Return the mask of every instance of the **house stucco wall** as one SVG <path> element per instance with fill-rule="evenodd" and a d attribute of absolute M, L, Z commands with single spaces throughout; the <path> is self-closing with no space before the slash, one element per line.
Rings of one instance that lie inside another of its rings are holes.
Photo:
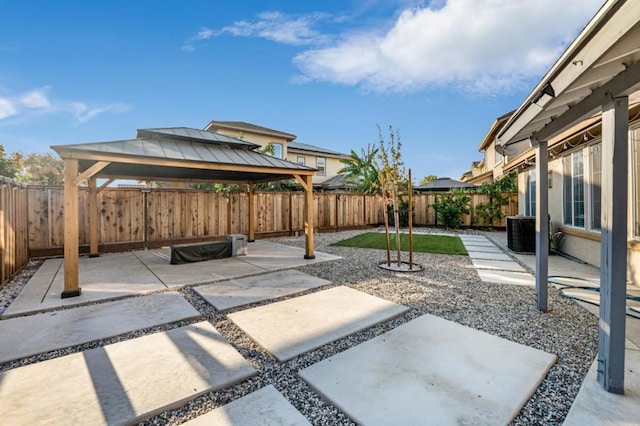
<path fill-rule="evenodd" d="M 215 132 L 225 135 L 240 139 L 248 142 L 252 142 L 259 145 L 263 146 L 263 147 L 270 143 L 277 143 L 283 145 L 283 159 L 287 159 L 287 145 L 288 141 L 284 138 L 273 136 L 254 133 L 253 132 L 233 130 L 223 129 L 219 129 Z"/>
<path fill-rule="evenodd" d="M 313 183 L 320 183 L 337 175 L 340 170 L 344 167 L 339 158 L 334 157 L 324 156 L 326 167 L 325 165 L 326 171 L 325 175 L 314 175 L 312 179 Z M 300 156 L 305 158 L 305 165 L 312 167 L 316 167 L 316 160 L 318 156 L 322 157 L 322 155 L 317 155 L 295 151 L 288 151 L 287 160 L 293 162 L 297 163 L 297 158 Z"/>

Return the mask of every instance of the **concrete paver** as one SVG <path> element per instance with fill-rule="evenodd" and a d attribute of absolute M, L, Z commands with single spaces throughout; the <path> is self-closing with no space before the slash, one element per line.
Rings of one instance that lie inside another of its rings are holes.
<path fill-rule="evenodd" d="M 298 374 L 324 397 L 341 409 L 359 425 L 418 424 L 456 425 L 463 424 L 485 425 L 508 424 L 517 414 L 536 389 L 556 360 L 556 356 L 430 315 L 424 315 L 391 331 L 304 369 Z"/>
<path fill-rule="evenodd" d="M 408 308 L 344 286 L 340 286 L 331 289 L 231 314 L 227 317 L 232 321 L 279 361 L 284 361 L 346 336 L 357 332 L 404 313 Z"/>
<path fill-rule="evenodd" d="M 564 422 L 565 426 L 602 425 L 627 425 L 638 424 L 640 417 L 640 351 L 634 350 L 625 350 L 625 395 L 618 395 L 607 392 L 599 385 L 597 378 L 597 360 L 594 361 Z"/>
<path fill-rule="evenodd" d="M 512 259 L 507 255 L 501 252 L 497 252 L 489 251 L 491 252 L 483 251 L 472 251 L 468 249 L 467 252 L 468 256 L 473 259 L 497 260 L 512 261 Z"/>
<path fill-rule="evenodd" d="M 2 318 L 28 313 L 45 311 L 67 306 L 80 305 L 102 300 L 109 300 L 137 294 L 143 294 L 168 288 L 154 276 L 148 270 L 132 253 L 118 253 L 116 254 L 107 254 L 97 258 L 89 258 L 83 257 L 79 259 L 79 280 L 82 293 L 79 297 L 61 299 L 61 294 L 64 288 L 64 267 L 59 259 L 45 261 L 44 272 L 38 271 L 4 313 Z"/>
<path fill-rule="evenodd" d="M 294 270 L 287 270 L 213 284 L 194 287 L 195 291 L 219 311 L 261 301 L 276 298 L 301 292 L 314 288 L 330 284 L 330 281 L 316 277 Z"/>
<path fill-rule="evenodd" d="M 0 399 L 2 406 L 2 422 L 9 425 L 20 424 L 130 424 L 167 409 L 179 406 L 203 393 L 227 387 L 257 373 L 253 368 L 207 321 L 191 325 L 33 364 L 0 373 Z"/>
<path fill-rule="evenodd" d="M 135 252 L 135 255 L 164 283 L 168 286 L 179 286 L 200 284 L 218 281 L 240 276 L 245 276 L 255 274 L 264 273 L 265 269 L 242 261 L 237 257 L 204 261 L 178 265 L 172 265 L 169 263 L 170 255 L 170 248 L 140 252 Z"/>
<path fill-rule="evenodd" d="M 57 309 L 61 307 L 82 305 L 98 301 L 110 300 L 188 285 L 204 284 L 234 278 L 241 278 L 266 272 L 291 268 L 338 259 L 341 257 L 315 251 L 316 259 L 304 260 L 304 249 L 266 241 L 257 241 L 249 244 L 249 255 L 178 265 L 170 265 L 170 249 L 146 250 L 114 254 L 106 254 L 96 258 L 81 258 L 79 262 L 79 280 L 82 293 L 79 297 L 61 299 L 64 275 L 61 259 L 47 260 L 0 318 L 8 318 L 14 316 Z"/>
<path fill-rule="evenodd" d="M 512 260 L 507 261 L 497 260 L 493 260 L 477 259 L 471 258 L 472 262 L 476 268 L 480 269 L 501 270 L 510 271 L 525 272 L 525 269 L 514 261 Z"/>
<path fill-rule="evenodd" d="M 269 385 L 259 390 L 247 395 L 224 406 L 213 410 L 188 422 L 184 423 L 185 426 L 207 426 L 211 425 L 222 426 L 233 426 L 237 425 L 248 426 L 304 426 L 311 425 L 304 416 L 297 411 L 273 386 Z"/>
<path fill-rule="evenodd" d="M 530 274 L 522 272 L 517 272 L 496 270 L 478 269 L 477 271 L 482 281 L 491 283 L 502 284 L 522 285 L 529 286 L 535 286 L 535 278 Z"/>
<path fill-rule="evenodd" d="M 61 311 L 45 313 L 24 317 L 19 317 L 0 321 L 0 363 L 9 361 L 110 337 L 158 325 L 199 318 L 200 314 L 178 293 L 169 292 L 86 306 Z"/>

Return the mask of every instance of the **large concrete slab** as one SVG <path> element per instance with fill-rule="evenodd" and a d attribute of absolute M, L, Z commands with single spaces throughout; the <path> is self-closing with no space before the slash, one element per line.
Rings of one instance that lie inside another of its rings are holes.
<path fill-rule="evenodd" d="M 477 271 L 482 281 L 484 282 L 500 284 L 518 285 L 529 286 L 535 286 L 535 278 L 531 275 L 527 273 L 495 270 L 479 269 Z"/>
<path fill-rule="evenodd" d="M 219 311 L 261 301 L 276 298 L 301 292 L 314 288 L 330 284 L 329 281 L 294 270 L 287 270 L 228 281 L 221 283 L 194 287 L 195 291 Z"/>
<path fill-rule="evenodd" d="M 94 302 L 114 299 L 188 285 L 204 284 L 234 278 L 240 278 L 272 271 L 280 270 L 338 259 L 340 257 L 316 251 L 316 259 L 304 260 L 304 249 L 265 241 L 258 241 L 249 244 L 249 255 L 180 265 L 170 265 L 170 249 L 146 250 L 124 253 L 108 254 L 95 258 L 81 258 L 79 263 L 81 296 L 61 300 L 64 275 L 61 259 L 49 260 L 44 264 L 0 318 L 4 318 L 31 313 L 42 312 L 68 306 L 82 305 Z"/>
<path fill-rule="evenodd" d="M 487 253 L 505 254 L 502 250 L 497 247 L 493 246 L 494 247 L 486 246 L 474 246 L 464 245 L 468 252 L 469 251 Z"/>
<path fill-rule="evenodd" d="M 465 246 L 465 247 L 470 248 L 476 247 L 477 248 L 497 248 L 495 245 L 487 240 L 487 241 L 484 242 L 480 241 L 463 242 Z"/>
<path fill-rule="evenodd" d="M 501 252 L 493 252 L 477 251 L 473 251 L 468 249 L 467 252 L 469 257 L 473 259 L 497 260 L 512 261 L 512 259 L 507 255 Z"/>
<path fill-rule="evenodd" d="M 512 260 L 507 261 L 499 260 L 493 260 L 477 259 L 471 258 L 472 262 L 476 268 L 481 269 L 499 270 L 508 271 L 512 271 L 525 272 L 525 269 L 514 261 Z"/>
<path fill-rule="evenodd" d="M 326 253 L 315 251 L 315 259 L 304 259 L 305 249 L 262 240 L 259 240 L 249 244 L 248 255 L 238 257 L 238 259 L 249 264 L 260 267 L 269 271 L 273 271 L 292 268 L 334 260 L 341 259 L 341 257 Z"/>
<path fill-rule="evenodd" d="M 94 305 L 84 306 L 66 310 L 4 320 L 0 321 L 0 363 L 119 335 L 133 331 L 168 323 L 199 318 L 200 314 L 177 292 L 168 292 Z"/>
<path fill-rule="evenodd" d="M 301 354 L 399 315 L 408 310 L 408 308 L 344 286 L 341 286 L 315 293 L 231 314 L 228 317 L 254 340 L 280 361 L 285 361 Z"/>
<path fill-rule="evenodd" d="M 164 283 L 169 287 L 200 284 L 213 282 L 227 279 L 255 274 L 264 273 L 266 269 L 241 261 L 238 257 L 219 259 L 176 265 L 169 264 L 170 256 L 170 248 L 163 249 L 135 252 L 136 256 Z"/>
<path fill-rule="evenodd" d="M 597 360 L 593 363 L 565 420 L 564 425 L 568 426 L 601 425 L 636 425 L 640 423 L 640 351 L 634 350 L 625 350 L 625 395 L 618 395 L 607 392 L 599 385 L 597 378 Z"/>
<path fill-rule="evenodd" d="M 531 348 L 430 315 L 425 315 L 384 334 L 302 370 L 299 375 L 323 396 L 342 410 L 357 423 L 362 425 L 419 424 L 450 425 L 485 425 L 508 424 L 516 416 L 544 378 L 556 359 L 555 355 Z"/>
<path fill-rule="evenodd" d="M 235 426 L 239 425 L 246 426 L 307 426 L 311 425 L 304 416 L 297 411 L 273 386 L 269 385 L 248 395 L 185 423 L 184 426 Z"/>
<path fill-rule="evenodd" d="M 249 363 L 206 321 L 196 324 L 38 363 L 0 373 L 0 399 L 2 406 L 1 422 L 8 425 L 27 424 L 130 424 L 162 411 L 179 406 L 203 393 L 228 387 L 256 373 Z"/>
<path fill-rule="evenodd" d="M 64 267 L 61 259 L 47 260 L 27 284 L 23 290 L 2 315 L 3 318 L 29 313 L 45 311 L 67 306 L 81 305 L 102 300 L 110 300 L 132 295 L 143 294 L 168 288 L 161 282 L 131 253 L 119 253 L 117 254 L 107 254 L 97 258 L 88 258 L 84 257 L 79 259 L 79 280 L 82 291 L 81 295 L 77 297 L 62 299 L 61 294 L 64 288 Z"/>

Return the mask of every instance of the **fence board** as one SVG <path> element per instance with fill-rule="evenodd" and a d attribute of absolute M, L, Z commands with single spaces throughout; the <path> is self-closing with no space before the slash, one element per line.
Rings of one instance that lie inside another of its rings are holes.
<path fill-rule="evenodd" d="M 248 233 L 248 197 L 246 193 L 224 194 L 198 190 L 154 189 L 144 195 L 139 189 L 119 189 L 106 189 L 99 194 L 100 218 L 99 244 L 144 241 L 145 237 L 150 242 L 188 238 L 218 237 L 233 233 Z M 4 210 L 5 203 L 21 203 L 23 209 L 19 215 L 10 216 L 8 209 L 5 214 L 5 222 L 10 219 L 23 227 L 28 249 L 44 249 L 61 247 L 63 243 L 63 190 L 59 187 L 31 186 L 23 190 L 23 198 L 11 198 L 8 191 L 9 186 L 6 183 L 0 198 Z M 379 225 L 383 223 L 384 201 L 380 195 L 314 193 L 315 225 L 319 229 L 338 229 Z M 256 233 L 285 232 L 298 233 L 304 230 L 305 193 L 287 193 L 257 192 L 256 197 Z M 418 226 L 436 226 L 435 213 L 432 207 L 436 194 L 414 194 L 414 223 Z M 88 190 L 80 188 L 80 244 L 88 244 Z M 16 238 L 5 225 L 3 229 L 3 248 L 11 248 L 21 260 L 23 253 L 18 251 L 22 246 L 9 246 Z M 517 215 L 517 194 L 513 194 L 509 205 L 502 207 L 506 215 Z M 475 213 L 464 217 L 464 224 L 468 226 L 484 226 Z M 472 208 L 486 200 L 486 196 L 479 194 L 470 194 Z M 494 226 L 505 226 L 506 221 L 502 220 Z M 23 226 L 19 224 L 21 218 L 26 219 Z"/>
<path fill-rule="evenodd" d="M 25 265 L 28 260 L 28 209 L 27 191 L 25 187 L 14 182 L 10 179 L 0 177 L 0 285 L 8 280 L 19 270 Z"/>

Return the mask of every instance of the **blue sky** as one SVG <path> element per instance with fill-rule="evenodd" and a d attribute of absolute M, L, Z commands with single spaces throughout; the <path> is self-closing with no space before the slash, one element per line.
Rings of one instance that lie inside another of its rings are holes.
<path fill-rule="evenodd" d="M 8 152 L 49 152 L 49 145 L 134 138 L 136 128 L 182 126 L 202 128 L 211 120 L 247 121 L 298 135 L 298 141 L 347 153 L 378 141 L 376 125 L 400 130 L 405 165 L 411 168 L 416 179 L 428 174 L 457 178 L 470 167 L 470 162 L 482 158 L 476 149 L 495 118 L 515 108 L 599 8 L 604 0 L 440 0 L 428 2 L 398 0 L 286 1 L 66 1 L 0 0 L 0 142 Z"/>

